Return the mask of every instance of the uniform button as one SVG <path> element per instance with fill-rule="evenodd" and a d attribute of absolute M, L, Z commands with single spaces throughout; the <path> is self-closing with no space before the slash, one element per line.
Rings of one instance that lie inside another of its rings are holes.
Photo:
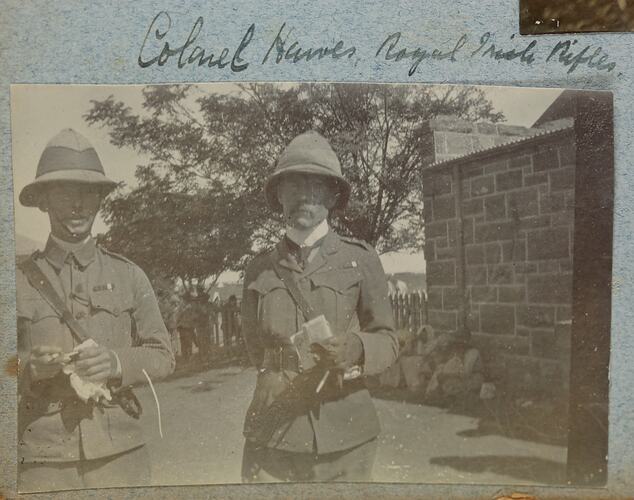
<path fill-rule="evenodd" d="M 82 311 L 76 313 L 75 318 L 78 320 L 83 319 L 86 315 L 86 313 Z"/>
<path fill-rule="evenodd" d="M 117 307 L 116 306 L 113 310 L 114 315 L 119 315 L 120 313 L 120 309 Z"/>

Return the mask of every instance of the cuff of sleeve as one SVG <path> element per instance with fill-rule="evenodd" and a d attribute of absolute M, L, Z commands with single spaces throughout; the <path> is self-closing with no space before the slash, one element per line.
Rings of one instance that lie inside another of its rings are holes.
<path fill-rule="evenodd" d="M 129 347 L 114 350 L 121 366 L 121 385 L 123 387 L 140 383 L 145 383 L 146 379 L 143 373 L 144 368 L 153 380 L 162 378 L 170 374 L 173 369 L 173 358 L 160 350 L 141 347 Z"/>
<path fill-rule="evenodd" d="M 110 352 L 111 360 L 111 366 L 113 374 L 110 378 L 109 382 L 111 386 L 117 387 L 121 385 L 122 379 L 122 369 L 121 362 L 118 355 L 115 351 L 111 350 Z"/>
<path fill-rule="evenodd" d="M 119 364 L 121 367 L 121 372 L 118 381 L 120 385 L 124 387 L 130 385 L 140 382 L 137 371 L 141 371 L 135 369 L 133 348 L 121 348 L 113 351 Z"/>
<path fill-rule="evenodd" d="M 364 348 L 363 343 L 360 337 L 355 333 L 351 333 L 347 346 L 346 359 L 349 366 L 356 365 L 364 366 Z"/>
<path fill-rule="evenodd" d="M 363 366 L 365 375 L 375 375 L 382 372 L 392 364 L 398 355 L 398 347 L 395 339 L 390 334 L 359 332 L 355 333 L 361 341 L 363 345 L 363 351 L 364 361 Z"/>

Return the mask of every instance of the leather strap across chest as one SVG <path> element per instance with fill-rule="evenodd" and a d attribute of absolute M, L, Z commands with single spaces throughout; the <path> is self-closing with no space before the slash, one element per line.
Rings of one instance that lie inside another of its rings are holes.
<path fill-rule="evenodd" d="M 286 286 L 293 300 L 299 308 L 304 316 L 306 321 L 313 319 L 320 315 L 320 313 L 314 309 L 299 287 L 292 271 L 279 265 L 279 264 L 273 257 L 272 260 L 273 268 L 278 277 Z"/>
<path fill-rule="evenodd" d="M 85 329 L 75 319 L 63 300 L 54 288 L 50 281 L 37 264 L 33 258 L 29 258 L 20 263 L 18 266 L 32 286 L 36 289 L 62 320 L 66 323 L 72 334 L 80 344 L 90 338 Z"/>

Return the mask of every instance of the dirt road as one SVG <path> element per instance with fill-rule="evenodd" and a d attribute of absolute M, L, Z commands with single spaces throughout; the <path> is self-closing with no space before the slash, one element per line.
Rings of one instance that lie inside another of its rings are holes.
<path fill-rule="evenodd" d="M 383 399 L 374 399 L 382 425 L 373 479 L 380 482 L 500 483 L 509 484 L 557 483 L 563 480 L 565 470 L 566 448 L 510 438 L 495 434 L 482 433 L 478 428 L 478 419 L 423 405 Z M 149 388 L 143 387 L 137 392 L 144 406 L 143 422 L 153 463 L 153 479 L 156 484 L 186 485 L 191 484 L 239 483 L 243 440 L 241 432 L 244 413 L 249 402 L 255 380 L 255 370 L 232 366 L 198 373 L 182 373 L 155 385 L 161 406 L 163 439 L 159 434 L 156 408 Z"/>

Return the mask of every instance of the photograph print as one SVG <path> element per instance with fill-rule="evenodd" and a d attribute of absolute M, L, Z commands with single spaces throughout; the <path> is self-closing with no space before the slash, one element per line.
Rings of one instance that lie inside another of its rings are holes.
<path fill-rule="evenodd" d="M 613 180 L 612 93 L 513 87 L 340 83 L 220 83 L 181 85 L 15 85 L 11 86 L 12 142 L 15 212 L 18 378 L 18 488 L 24 492 L 110 487 L 288 482 L 475 483 L 509 485 L 602 485 L 606 482 Z"/>

